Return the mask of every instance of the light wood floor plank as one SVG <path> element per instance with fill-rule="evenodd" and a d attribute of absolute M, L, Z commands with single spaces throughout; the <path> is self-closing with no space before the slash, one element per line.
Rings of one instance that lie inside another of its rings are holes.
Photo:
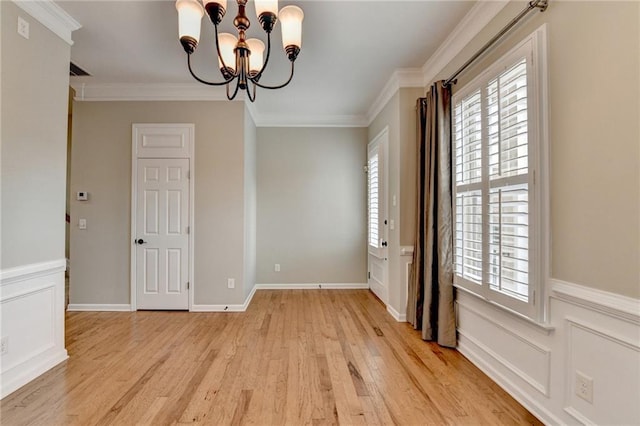
<path fill-rule="evenodd" d="M 131 313 L 67 312 L 66 338 L 69 360 L 0 401 L 1 425 L 157 425 L 184 424 L 237 425 L 451 425 L 484 424 L 490 425 L 541 424 L 538 420 L 455 350 L 447 349 L 420 339 L 420 333 L 405 323 L 398 323 L 388 315 L 383 305 L 367 290 L 259 290 L 246 313 L 135 312 Z"/>

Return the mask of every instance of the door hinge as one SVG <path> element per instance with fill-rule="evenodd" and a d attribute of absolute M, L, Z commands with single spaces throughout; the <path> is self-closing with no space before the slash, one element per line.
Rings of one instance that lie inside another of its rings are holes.
<path fill-rule="evenodd" d="M 186 229 L 186 234 L 190 234 L 190 226 L 187 226 Z"/>
<path fill-rule="evenodd" d="M 187 179 L 190 179 L 190 170 L 187 170 L 186 175 L 187 175 Z"/>
<path fill-rule="evenodd" d="M 371 274 L 372 273 L 368 272 L 368 279 L 371 279 Z"/>
<path fill-rule="evenodd" d="M 186 284 L 186 289 L 189 289 L 190 288 L 190 284 L 188 281 Z"/>

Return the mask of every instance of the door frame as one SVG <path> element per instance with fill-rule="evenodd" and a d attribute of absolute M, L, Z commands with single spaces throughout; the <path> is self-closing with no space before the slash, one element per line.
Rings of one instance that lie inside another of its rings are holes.
<path fill-rule="evenodd" d="M 195 284 L 194 279 L 194 233 L 195 165 L 194 155 L 195 141 L 195 125 L 191 123 L 132 123 L 132 139 L 131 196 L 131 213 L 130 224 L 131 232 L 129 240 L 130 248 L 130 311 L 137 311 L 137 259 L 135 246 L 132 241 L 137 234 L 137 194 L 138 158 L 187 158 L 189 162 L 189 221 L 188 244 L 189 255 L 188 264 L 188 310 L 192 311 L 194 303 Z M 147 157 L 139 155 L 138 150 L 137 137 L 139 130 L 150 128 L 159 129 L 180 128 L 187 130 L 189 136 L 187 156 L 169 156 Z"/>
<path fill-rule="evenodd" d="M 381 256 L 374 255 L 370 252 L 369 237 L 369 217 L 367 213 L 367 239 L 366 243 L 367 249 L 367 283 L 368 287 L 371 291 L 371 279 L 369 275 L 371 270 L 370 256 L 374 256 L 380 259 L 384 264 L 384 287 L 383 291 L 384 297 L 381 298 L 385 305 L 389 305 L 389 279 L 390 275 L 389 254 L 390 250 L 389 243 L 389 227 L 388 222 L 390 215 L 390 211 L 388 202 L 389 196 L 389 127 L 385 126 L 380 132 L 367 143 L 367 166 L 368 164 L 370 148 L 376 142 L 382 155 L 382 170 L 379 172 L 383 178 L 379 185 L 383 192 L 383 197 L 379 197 L 379 210 L 380 214 L 384 213 L 387 223 L 384 223 L 382 229 L 379 229 L 380 234 L 380 238 L 387 242 L 387 246 L 381 250 Z M 367 175 L 367 212 L 369 207 L 368 188 L 369 183 Z M 379 224 L 382 222 L 379 217 Z"/>

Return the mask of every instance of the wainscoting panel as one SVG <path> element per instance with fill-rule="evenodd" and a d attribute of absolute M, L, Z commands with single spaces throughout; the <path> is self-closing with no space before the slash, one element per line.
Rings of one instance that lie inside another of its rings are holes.
<path fill-rule="evenodd" d="M 551 353 L 550 349 L 526 337 L 514 328 L 505 326 L 490 315 L 485 315 L 481 309 L 475 308 L 467 303 L 459 302 L 458 322 L 465 325 L 458 327 L 458 332 L 462 339 L 476 351 L 481 351 L 484 357 L 489 357 L 511 373 L 545 396 L 549 396 L 550 368 Z M 492 330 L 491 339 L 480 338 L 487 329 Z"/>
<path fill-rule="evenodd" d="M 3 349 L 1 360 L 0 399 L 9 394 L 67 358 L 67 354 L 64 345 L 64 272 L 66 264 L 65 258 L 59 261 L 47 262 L 8 269 L 1 272 L 0 291 L 0 304 L 2 324 L 0 331 Z"/>
<path fill-rule="evenodd" d="M 624 337 L 616 335 L 616 331 L 609 330 L 568 317 L 566 321 L 567 331 L 567 368 L 565 372 L 566 394 L 566 411 L 583 424 L 636 424 L 640 421 L 640 414 L 637 409 L 640 392 L 640 347 L 637 341 L 631 341 Z M 580 397 L 575 393 L 580 385 L 576 381 L 576 371 L 592 380 L 593 386 L 591 403 Z M 608 408 L 606 413 L 597 408 L 602 406 Z"/>
<path fill-rule="evenodd" d="M 470 294 L 458 290 L 457 303 L 459 341 L 458 350 L 546 424 L 640 424 L 640 405 L 636 402 L 640 391 L 640 301 L 570 283 L 550 280 L 548 302 L 549 324 L 535 325 Z M 578 395 L 580 385 L 579 376 L 592 383 L 592 396 L 584 398 Z"/>

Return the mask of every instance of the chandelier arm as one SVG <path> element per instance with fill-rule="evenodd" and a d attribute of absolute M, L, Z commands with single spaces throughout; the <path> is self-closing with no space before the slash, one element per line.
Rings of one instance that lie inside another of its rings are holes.
<path fill-rule="evenodd" d="M 239 90 L 240 84 L 240 79 L 238 79 L 237 82 L 236 87 L 233 93 L 233 95 L 230 95 L 229 90 L 229 86 L 227 83 L 226 89 L 227 99 L 231 101 L 232 100 L 235 98 Z"/>
<path fill-rule="evenodd" d="M 284 83 L 280 85 L 274 86 L 267 86 L 259 83 L 254 79 L 256 78 L 249 78 L 255 85 L 261 88 L 268 89 L 279 89 L 284 87 L 288 85 L 292 80 L 294 73 L 294 61 L 291 61 L 291 72 L 289 77 L 287 81 Z"/>
<path fill-rule="evenodd" d="M 267 33 L 267 53 L 262 67 L 258 74 L 252 78 L 252 81 L 257 81 L 261 76 L 266 69 L 268 63 L 270 58 L 271 44 L 271 32 Z"/>
<path fill-rule="evenodd" d="M 204 80 L 197 76 L 192 69 L 190 58 L 191 58 L 191 54 L 187 54 L 187 59 L 188 67 L 189 71 L 194 79 L 195 79 L 199 82 L 207 85 L 216 86 L 228 85 L 235 77 L 236 76 L 232 76 L 230 79 L 220 82 L 212 82 Z"/>
<path fill-rule="evenodd" d="M 254 102 L 255 100 L 256 90 L 256 86 L 254 83 L 251 91 L 251 84 L 248 82 L 246 90 L 247 94 L 247 96 L 250 102 Z"/>

